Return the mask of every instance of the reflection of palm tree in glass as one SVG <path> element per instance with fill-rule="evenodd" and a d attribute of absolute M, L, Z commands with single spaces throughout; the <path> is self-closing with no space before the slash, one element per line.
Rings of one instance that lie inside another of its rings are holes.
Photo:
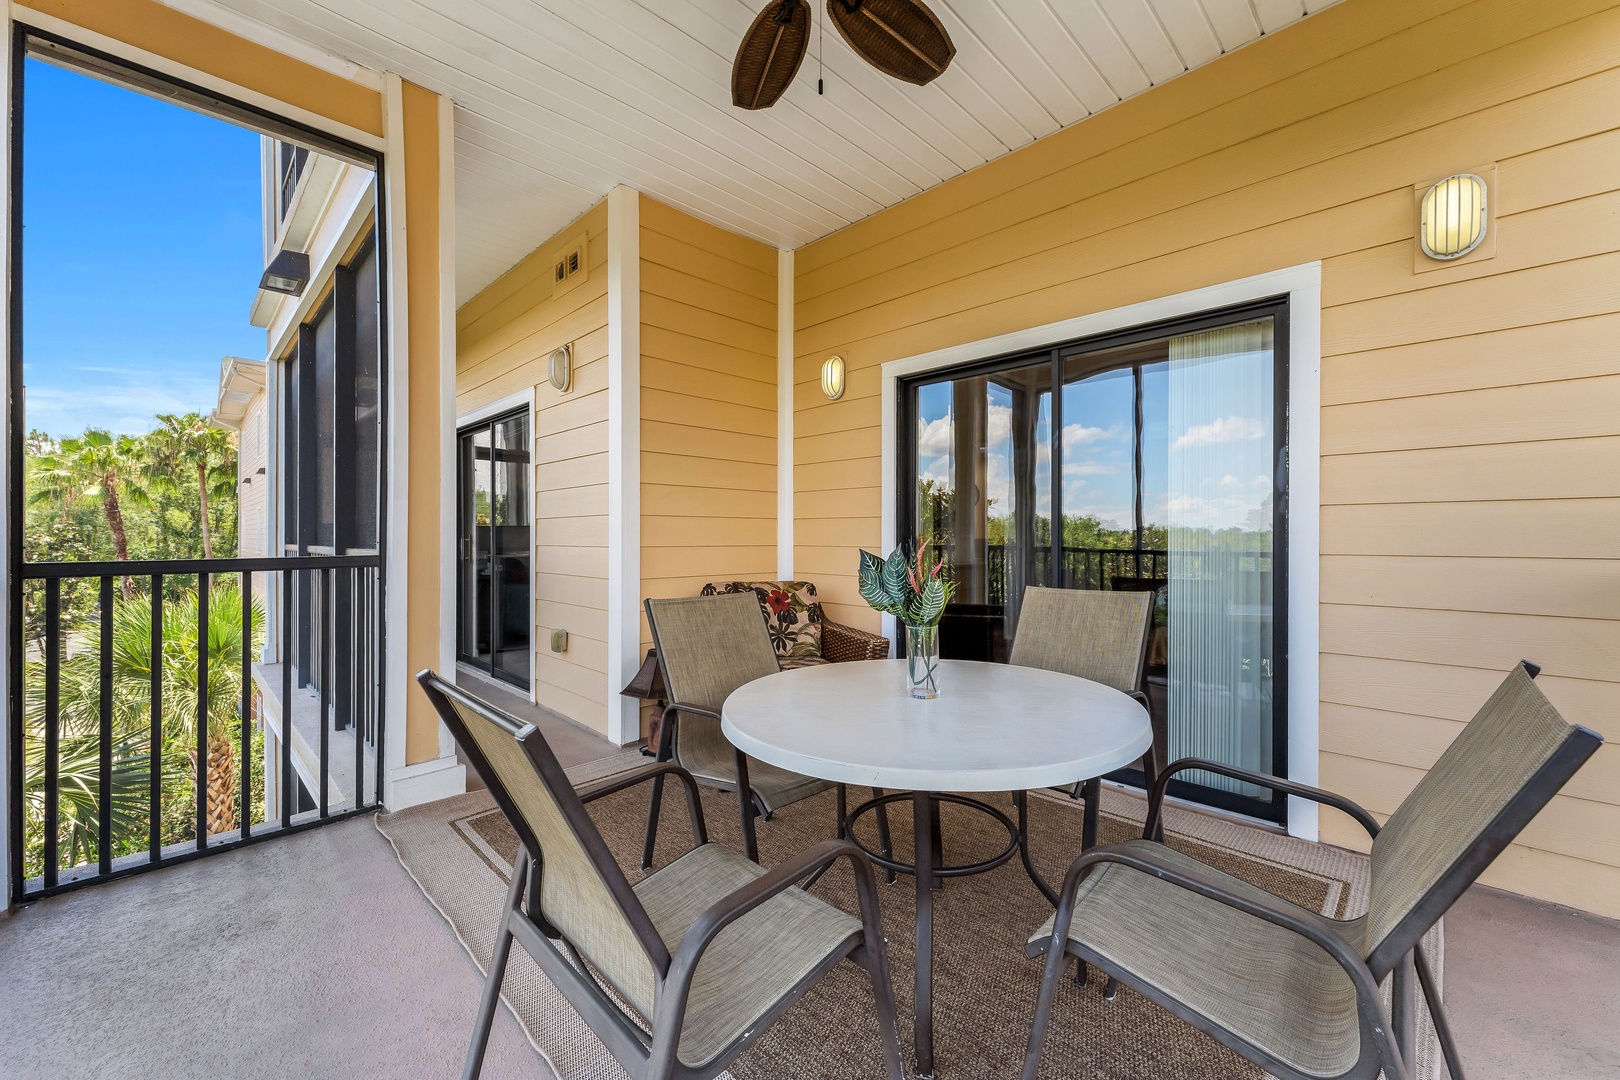
<path fill-rule="evenodd" d="M 147 787 L 150 767 L 151 606 L 137 601 L 116 607 L 112 637 L 112 787 L 110 804 L 113 858 L 144 849 L 147 838 Z M 162 779 L 161 838 L 165 844 L 188 840 L 194 832 L 197 712 L 197 600 L 193 590 L 163 604 L 163 647 L 161 659 L 163 737 L 158 756 Z M 100 653 L 92 648 L 60 662 L 59 755 L 59 857 L 65 867 L 93 861 L 98 857 Z M 212 835 L 238 827 L 239 763 L 236 759 L 244 634 L 239 586 L 227 581 L 211 590 L 208 623 L 207 829 Z M 45 662 L 29 661 L 26 672 L 25 824 L 30 876 L 38 873 L 43 843 L 45 799 Z M 254 600 L 247 640 L 255 639 L 263 624 L 262 608 Z"/>

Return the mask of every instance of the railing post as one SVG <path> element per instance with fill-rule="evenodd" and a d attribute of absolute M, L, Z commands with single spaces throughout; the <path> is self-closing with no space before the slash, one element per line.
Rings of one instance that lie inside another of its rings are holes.
<path fill-rule="evenodd" d="M 240 578 L 240 592 L 242 625 L 240 651 L 241 705 L 240 726 L 239 781 L 240 789 L 238 815 L 240 838 L 245 840 L 251 836 L 251 765 L 252 760 L 251 731 L 253 686 L 252 681 L 253 614 L 252 595 L 252 571 L 243 571 Z"/>
<path fill-rule="evenodd" d="M 195 791 L 196 799 L 196 845 L 199 850 L 207 848 L 208 826 L 207 820 L 208 798 L 208 747 L 209 737 L 208 650 L 211 582 L 207 572 L 199 572 L 197 576 L 197 643 L 196 690 L 197 694 Z"/>
<path fill-rule="evenodd" d="M 163 574 L 154 574 L 151 578 L 150 608 L 149 675 L 149 711 L 148 844 L 149 862 L 157 862 L 161 859 L 162 835 L 161 803 L 164 743 L 162 721 L 162 708 L 164 653 L 163 630 Z"/>
<path fill-rule="evenodd" d="M 45 631 L 46 667 L 44 753 L 45 759 L 45 804 L 44 813 L 43 880 L 46 888 L 53 888 L 57 883 L 59 864 L 58 842 L 59 826 L 60 714 L 60 662 L 62 649 L 60 619 L 60 581 L 55 578 L 45 581 L 46 622 Z M 21 754 L 24 748 L 18 747 L 14 752 Z"/>
<path fill-rule="evenodd" d="M 281 664 L 281 718 L 279 779 L 281 828 L 285 829 L 291 826 L 293 782 L 290 747 L 292 735 L 291 724 L 292 665 L 294 659 L 291 651 L 292 625 L 293 621 L 292 600 L 294 589 L 293 576 L 297 570 L 281 570 L 283 604 L 282 604 L 280 654 Z"/>
<path fill-rule="evenodd" d="M 112 765 L 112 718 L 113 585 L 113 576 L 104 574 L 100 579 L 99 729 L 98 836 L 98 858 L 100 874 L 105 875 L 111 872 Z"/>
<path fill-rule="evenodd" d="M 322 628 L 319 661 L 319 710 L 318 719 L 319 743 L 318 798 L 319 816 L 324 819 L 329 815 L 328 801 L 329 779 L 329 745 L 331 729 L 332 693 L 332 666 L 335 606 L 332 601 L 335 570 L 324 568 L 320 571 Z"/>

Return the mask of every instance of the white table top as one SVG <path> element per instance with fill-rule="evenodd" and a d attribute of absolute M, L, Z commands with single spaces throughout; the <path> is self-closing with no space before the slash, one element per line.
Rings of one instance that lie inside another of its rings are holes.
<path fill-rule="evenodd" d="M 1044 670 L 970 661 L 940 661 L 940 696 L 928 701 L 908 697 L 902 659 L 832 664 L 779 672 L 739 687 L 724 703 L 722 729 L 731 742 L 753 758 L 805 775 L 848 784 L 923 791 L 1014 791 L 1061 785 L 1106 774 L 1139 758 L 1152 743 L 1148 714 L 1136 700 L 1101 684 Z"/>

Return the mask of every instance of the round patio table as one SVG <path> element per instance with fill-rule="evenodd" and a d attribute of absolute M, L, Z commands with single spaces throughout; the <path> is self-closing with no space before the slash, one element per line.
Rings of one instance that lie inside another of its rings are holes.
<path fill-rule="evenodd" d="M 971 661 L 940 661 L 940 696 L 929 701 L 910 698 L 904 682 L 904 659 L 825 665 L 783 671 L 745 684 L 725 699 L 721 729 L 734 745 L 752 757 L 784 769 L 843 784 L 909 790 L 914 812 L 915 862 L 907 864 L 875 857 L 880 865 L 916 876 L 917 948 L 915 1042 L 919 1077 L 933 1077 L 932 988 L 932 899 L 936 878 L 990 870 L 1019 852 L 1030 875 L 1051 899 L 1051 889 L 1035 874 L 1028 855 L 1023 813 L 1018 828 L 1000 811 L 952 792 L 1016 792 L 1089 781 L 1084 846 L 1095 842 L 1098 777 L 1135 761 L 1152 745 L 1148 713 L 1133 698 L 1098 683 L 1045 670 Z M 992 859 L 962 867 L 944 867 L 937 835 L 939 801 L 965 803 L 999 819 L 1013 837 L 1008 849 Z M 886 795 L 855 810 L 844 824 L 878 804 L 909 796 Z"/>

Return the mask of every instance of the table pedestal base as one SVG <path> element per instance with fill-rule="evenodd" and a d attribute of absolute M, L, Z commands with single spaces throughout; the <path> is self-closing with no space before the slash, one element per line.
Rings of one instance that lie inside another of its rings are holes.
<path fill-rule="evenodd" d="M 873 863 L 889 871 L 913 875 L 916 883 L 917 933 L 915 1002 L 915 1050 L 919 1080 L 933 1080 L 933 895 L 944 879 L 982 873 L 1002 865 L 1018 854 L 1029 878 L 1055 907 L 1059 896 L 1034 867 L 1029 848 L 1027 792 L 1013 792 L 1017 820 L 982 801 L 955 794 L 917 791 L 890 793 L 863 802 L 841 820 L 842 834 L 864 850 Z M 968 864 L 944 865 L 940 827 L 940 804 L 946 802 L 967 807 L 996 819 L 1008 832 L 1008 847 L 987 859 Z M 907 798 L 913 803 L 914 829 L 914 861 L 907 863 L 871 850 L 854 834 L 853 823 L 862 815 Z M 1088 849 L 1098 842 L 1100 779 L 1086 780 L 1082 790 L 1085 803 L 1082 831 L 1082 849 Z"/>

